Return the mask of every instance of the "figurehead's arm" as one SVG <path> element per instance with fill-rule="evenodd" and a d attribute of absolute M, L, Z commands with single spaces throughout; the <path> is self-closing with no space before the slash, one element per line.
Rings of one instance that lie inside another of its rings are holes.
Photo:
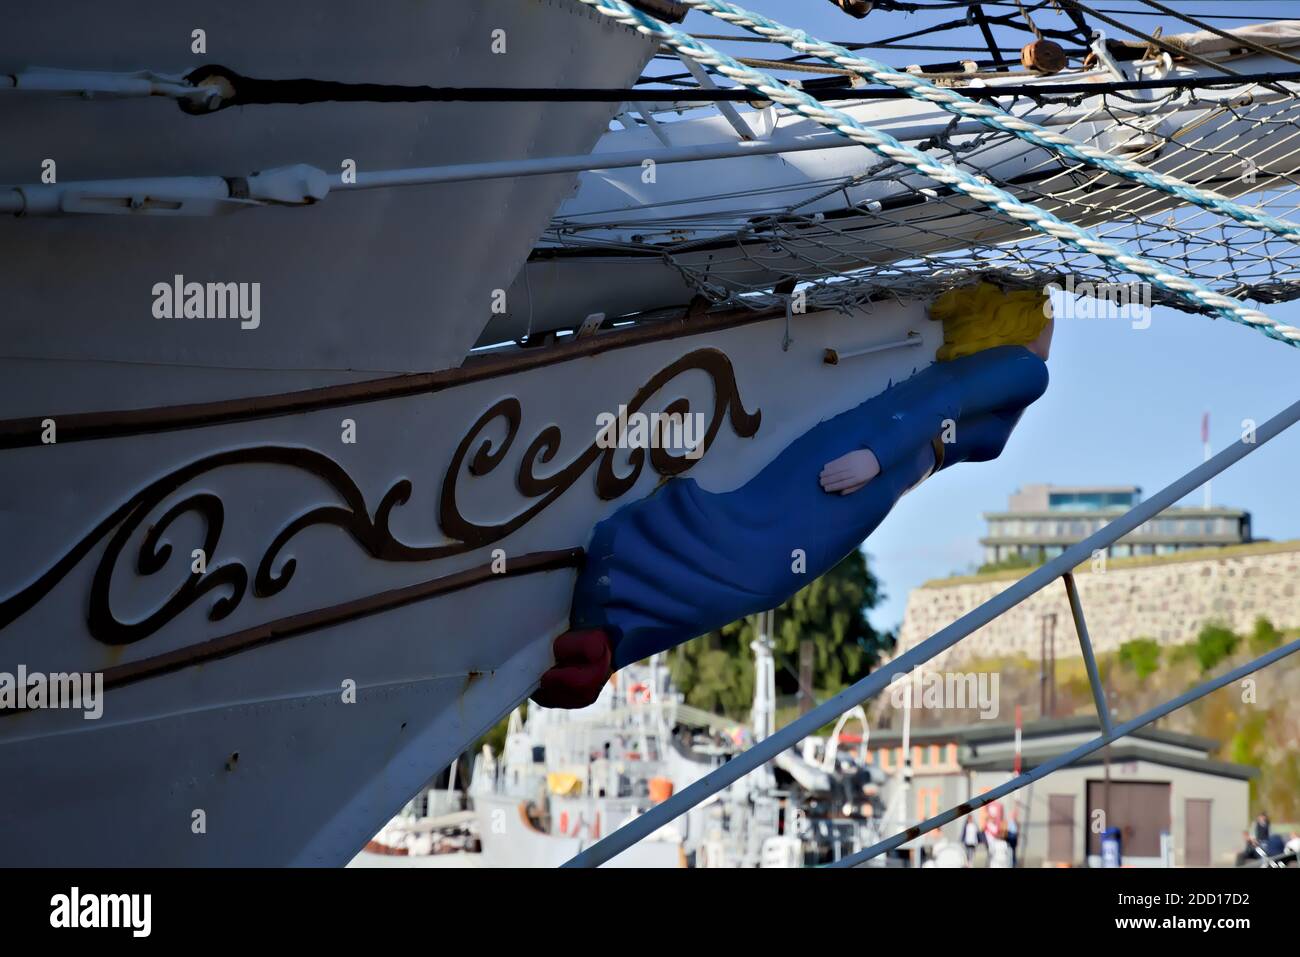
<path fill-rule="evenodd" d="M 1019 420 L 1023 410 L 1009 410 L 968 417 L 958 422 L 952 432 L 952 441 L 943 442 L 944 434 L 936 435 L 934 442 L 936 457 L 935 472 L 960 462 L 979 462 L 990 461 L 999 457 Z"/>
<path fill-rule="evenodd" d="M 958 393 L 963 418 L 967 418 L 994 412 L 1019 412 L 1042 396 L 1047 389 L 1049 378 L 1046 363 L 1026 347 L 1010 345 L 992 348 L 943 364 Z"/>
<path fill-rule="evenodd" d="M 900 462 L 921 444 L 954 427 L 959 433 L 966 420 L 996 412 L 1017 414 L 1043 394 L 1048 382 L 1046 364 L 1037 356 L 1021 346 L 1002 346 L 959 359 L 934 365 L 883 394 L 895 406 L 886 421 L 873 427 L 871 434 L 863 437 L 863 447 L 873 452 L 883 471 Z"/>
<path fill-rule="evenodd" d="M 1025 407 L 1040 397 L 1047 388 L 1048 378 L 1045 362 L 1023 347 L 1009 346 L 986 350 L 951 362 L 937 363 L 897 389 L 896 407 L 883 428 L 876 429 L 863 443 L 879 463 L 877 472 L 890 467 L 928 440 L 935 451 L 935 472 L 961 461 L 988 461 L 999 456 Z M 862 487 L 857 480 L 849 488 Z"/>

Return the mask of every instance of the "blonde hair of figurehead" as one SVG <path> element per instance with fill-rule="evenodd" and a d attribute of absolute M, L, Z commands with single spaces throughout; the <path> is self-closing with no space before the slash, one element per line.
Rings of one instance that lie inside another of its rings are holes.
<path fill-rule="evenodd" d="M 974 285 L 949 290 L 936 298 L 929 307 L 930 319 L 943 322 L 944 342 L 935 355 L 938 362 L 950 361 L 994 347 L 1006 345 L 1028 345 L 1040 335 L 1051 315 L 1050 297 L 1046 293 L 1032 290 L 1005 291 L 990 283 L 982 281 Z"/>

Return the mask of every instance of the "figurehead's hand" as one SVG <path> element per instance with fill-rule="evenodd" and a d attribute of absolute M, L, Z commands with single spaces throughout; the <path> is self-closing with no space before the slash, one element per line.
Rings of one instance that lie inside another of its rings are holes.
<path fill-rule="evenodd" d="M 880 465 L 874 453 L 868 449 L 854 451 L 833 460 L 824 467 L 819 477 L 821 486 L 825 492 L 847 495 L 859 490 L 880 473 Z"/>

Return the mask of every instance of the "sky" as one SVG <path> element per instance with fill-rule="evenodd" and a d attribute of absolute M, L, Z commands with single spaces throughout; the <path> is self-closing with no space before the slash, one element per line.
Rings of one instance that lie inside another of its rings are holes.
<path fill-rule="evenodd" d="M 927 580 L 972 570 L 982 559 L 978 540 L 984 533 L 983 512 L 1005 510 L 1008 495 L 1026 483 L 1138 485 L 1148 497 L 1202 461 L 1201 418 L 1208 411 L 1215 451 L 1240 438 L 1243 418 L 1262 422 L 1300 398 L 1300 350 L 1235 324 L 1155 307 L 1150 328 L 1136 329 L 1121 319 L 1058 319 L 1049 366 L 1052 381 L 1045 396 L 1028 409 L 1002 456 L 994 462 L 962 465 L 935 477 L 904 498 L 864 546 L 887 597 L 868 615 L 876 628 L 895 628 L 902 620 L 908 592 Z M 1294 500 L 1295 478 L 1300 472 L 1300 425 L 1257 450 L 1212 482 L 1213 503 L 1250 510 L 1256 538 L 1300 538 L 1300 509 Z M 934 16 L 872 13 L 862 21 L 846 16 L 827 0 L 738 0 L 742 5 L 832 41 L 862 41 L 912 30 L 933 22 Z M 1186 14 L 1217 16 L 1214 25 L 1227 28 L 1251 18 L 1300 18 L 1300 1 L 1178 0 L 1172 5 Z M 1149 32 L 1159 24 L 1167 35 L 1192 29 L 1165 16 L 1134 16 L 1144 6 L 1133 0 L 1091 0 L 1090 5 Z M 959 53 L 872 51 L 872 55 L 895 65 L 959 58 Z M 705 15 L 693 12 L 684 23 L 689 32 L 720 34 L 735 30 Z M 1299 302 L 1265 307 L 1280 322 L 1300 325 Z M 977 29 L 951 31 L 942 42 L 979 44 Z M 718 44 L 734 54 L 778 56 L 771 48 Z M 1065 26 L 1062 16 L 1046 12 L 1033 15 L 1039 27 Z M 1014 11 L 1014 4 L 985 3 L 989 13 Z M 1180 504 L 1200 505 L 1199 491 Z"/>

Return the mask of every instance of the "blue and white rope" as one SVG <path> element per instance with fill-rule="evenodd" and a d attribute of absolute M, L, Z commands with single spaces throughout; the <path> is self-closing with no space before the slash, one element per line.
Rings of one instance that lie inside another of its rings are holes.
<path fill-rule="evenodd" d="M 1085 253 L 1094 256 L 1184 299 L 1196 309 L 1207 309 L 1232 321 L 1253 327 L 1270 337 L 1294 345 L 1300 345 L 1300 330 L 1274 322 L 1270 317 L 1228 296 L 1217 293 L 1186 276 L 1168 272 L 1158 264 L 1138 256 L 1013 195 L 951 165 L 935 159 L 881 131 L 867 127 L 848 114 L 820 102 L 763 71 L 748 67 L 697 39 L 630 6 L 625 0 L 578 0 L 598 12 L 655 39 L 753 91 L 864 146 L 876 154 L 907 167 L 976 200 L 986 206 Z"/>

